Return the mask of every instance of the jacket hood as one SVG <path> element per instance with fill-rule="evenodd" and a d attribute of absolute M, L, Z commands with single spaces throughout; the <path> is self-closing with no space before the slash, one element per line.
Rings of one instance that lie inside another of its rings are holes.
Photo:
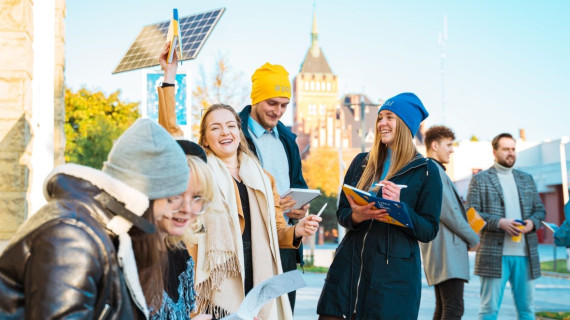
<path fill-rule="evenodd" d="M 54 198 L 55 189 L 49 187 L 49 182 L 56 176 L 61 174 L 70 176 L 87 181 L 96 187 L 105 192 L 122 204 L 125 208 L 139 217 L 149 208 L 149 200 L 145 194 L 110 176 L 101 171 L 89 167 L 76 164 L 64 164 L 53 169 L 44 181 L 44 196 L 48 201 Z M 117 235 L 128 231 L 134 223 L 119 215 L 116 215 L 108 222 L 107 227 Z"/>
<path fill-rule="evenodd" d="M 406 171 L 416 167 L 422 166 L 428 164 L 426 163 L 430 160 L 429 158 L 425 158 L 422 154 L 418 153 L 417 153 L 414 158 L 401 169 L 396 175 L 400 174 Z"/>

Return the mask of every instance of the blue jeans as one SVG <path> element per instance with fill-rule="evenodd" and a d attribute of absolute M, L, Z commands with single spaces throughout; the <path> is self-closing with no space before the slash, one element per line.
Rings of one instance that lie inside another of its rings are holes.
<path fill-rule="evenodd" d="M 531 279 L 529 269 L 529 261 L 528 257 L 518 256 L 502 256 L 502 278 L 480 277 L 481 283 L 480 293 L 481 301 L 481 305 L 479 315 L 479 320 L 493 320 L 497 319 L 498 314 L 507 280 L 510 283 L 519 319 L 535 319 L 533 302 L 534 288 L 534 281 Z"/>

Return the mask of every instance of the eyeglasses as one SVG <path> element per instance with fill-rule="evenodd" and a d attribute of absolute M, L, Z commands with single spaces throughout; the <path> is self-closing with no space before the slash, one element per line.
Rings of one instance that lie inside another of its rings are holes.
<path fill-rule="evenodd" d="M 179 195 L 167 198 L 167 200 L 172 209 L 173 213 L 176 213 L 180 211 L 184 208 L 186 203 L 188 203 L 190 208 L 190 212 L 196 215 L 200 215 L 204 213 L 207 209 L 209 202 L 209 200 L 205 198 L 199 196 L 194 198 L 190 200 L 185 200 L 183 195 Z"/>

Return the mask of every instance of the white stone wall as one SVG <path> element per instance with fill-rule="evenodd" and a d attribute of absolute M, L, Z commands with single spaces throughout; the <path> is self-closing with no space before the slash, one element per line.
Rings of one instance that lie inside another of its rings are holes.
<path fill-rule="evenodd" d="M 0 240 L 9 240 L 30 213 L 32 193 L 39 196 L 45 175 L 53 168 L 53 162 L 63 161 L 63 150 L 65 143 L 63 135 L 64 109 L 63 91 L 64 79 L 63 74 L 65 62 L 64 55 L 64 30 L 65 0 L 0 0 L 0 69 Z M 41 154 L 33 153 L 34 149 L 45 150 L 45 146 L 52 150 Z M 37 59 L 33 52 L 42 52 L 44 59 Z M 33 163 L 42 163 L 41 168 L 33 168 Z M 54 157 L 54 146 L 61 153 Z M 42 119 L 47 114 L 51 119 Z M 5 243 L 0 243 L 0 251 Z M 33 191 L 32 186 L 40 187 Z M 38 65 L 38 61 L 45 65 Z M 54 136 L 54 131 L 59 133 Z"/>
<path fill-rule="evenodd" d="M 30 127 L 32 104 L 33 46 L 33 4 L 31 0 L 0 0 L 0 65 L 0 209 L 0 239 L 9 239 L 27 216 L 28 205 L 26 199 L 29 183 L 28 179 L 30 166 L 30 146 L 31 136 Z"/>

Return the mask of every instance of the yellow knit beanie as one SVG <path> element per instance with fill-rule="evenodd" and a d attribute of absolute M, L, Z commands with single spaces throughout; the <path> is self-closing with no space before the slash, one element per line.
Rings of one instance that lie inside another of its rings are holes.
<path fill-rule="evenodd" d="M 289 75 L 285 68 L 280 65 L 273 65 L 269 63 L 265 63 L 262 67 L 258 68 L 252 76 L 252 89 L 251 94 L 252 106 L 262 101 L 275 97 L 282 97 L 291 98 L 291 85 L 288 76 Z"/>

